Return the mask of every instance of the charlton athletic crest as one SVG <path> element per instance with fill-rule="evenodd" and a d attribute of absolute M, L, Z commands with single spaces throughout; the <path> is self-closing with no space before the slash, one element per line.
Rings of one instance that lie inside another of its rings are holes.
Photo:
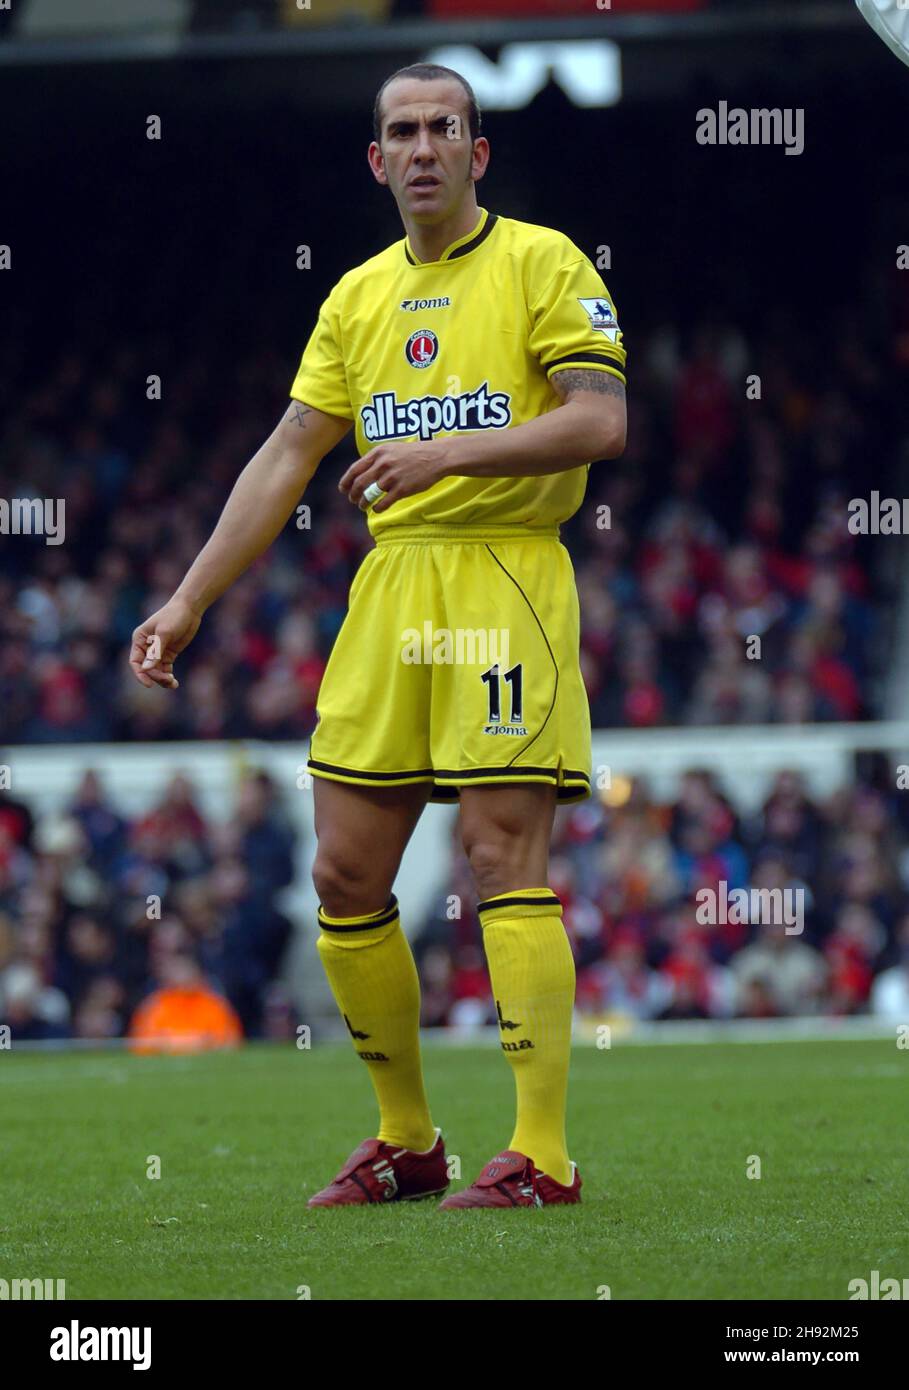
<path fill-rule="evenodd" d="M 428 367 L 434 361 L 438 354 L 438 338 L 431 330 L 422 329 L 417 331 L 410 336 L 406 344 L 405 351 L 407 359 L 410 365 L 420 369 Z"/>

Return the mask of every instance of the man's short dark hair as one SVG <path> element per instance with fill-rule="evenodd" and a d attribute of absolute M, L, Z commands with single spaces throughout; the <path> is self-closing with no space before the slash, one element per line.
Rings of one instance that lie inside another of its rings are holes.
<path fill-rule="evenodd" d="M 423 81 L 428 81 L 446 78 L 454 79 L 462 86 L 467 98 L 468 119 L 471 141 L 477 140 L 481 132 L 481 116 L 478 104 L 472 88 L 465 78 L 455 71 L 445 66 L 427 63 L 417 63 L 398 70 L 384 81 L 376 96 L 373 115 L 374 136 L 376 141 L 381 143 L 382 125 L 381 103 L 384 92 L 390 83 L 400 78 L 412 78 Z"/>

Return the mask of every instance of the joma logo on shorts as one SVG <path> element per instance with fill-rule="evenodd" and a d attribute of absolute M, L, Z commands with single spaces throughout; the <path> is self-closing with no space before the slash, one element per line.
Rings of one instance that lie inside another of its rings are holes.
<path fill-rule="evenodd" d="M 360 408 L 365 438 L 371 442 L 389 439 L 417 436 L 424 441 L 431 440 L 438 432 L 463 430 L 504 429 L 511 423 L 510 396 L 502 392 L 490 392 L 488 381 L 475 390 L 455 396 L 425 396 L 399 402 L 394 391 L 373 393 L 371 404 Z"/>

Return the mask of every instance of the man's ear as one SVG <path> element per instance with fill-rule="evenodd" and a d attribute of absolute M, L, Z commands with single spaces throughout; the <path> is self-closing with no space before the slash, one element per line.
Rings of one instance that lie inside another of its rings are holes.
<path fill-rule="evenodd" d="M 490 147 L 487 138 L 479 135 L 473 143 L 470 177 L 475 182 L 479 182 L 483 177 L 488 166 L 490 155 Z"/>
<path fill-rule="evenodd" d="M 377 182 L 385 187 L 388 181 L 384 165 L 384 158 L 380 146 L 376 141 L 372 141 L 369 147 L 367 156 L 370 167 Z"/>

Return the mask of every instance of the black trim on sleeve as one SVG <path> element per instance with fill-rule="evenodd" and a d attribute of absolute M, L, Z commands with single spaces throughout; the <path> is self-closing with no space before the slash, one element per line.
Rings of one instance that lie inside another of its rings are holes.
<path fill-rule="evenodd" d="M 610 368 L 625 381 L 625 375 L 622 367 L 616 358 L 606 353 L 590 352 L 585 351 L 570 354 L 544 365 L 544 369 L 547 375 L 553 370 L 562 366 L 573 365 L 581 363 L 590 363 Z"/>

